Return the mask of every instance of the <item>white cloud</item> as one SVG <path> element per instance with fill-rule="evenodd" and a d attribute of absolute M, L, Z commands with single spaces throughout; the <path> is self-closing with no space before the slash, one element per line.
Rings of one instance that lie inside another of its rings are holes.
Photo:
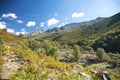
<path fill-rule="evenodd" d="M 30 21 L 25 25 L 29 27 L 34 27 L 36 24 L 36 22 L 34 21 Z"/>
<path fill-rule="evenodd" d="M 16 35 L 24 34 L 22 35 L 27 34 L 29 33 L 25 31 L 24 31 L 20 31 L 22 32 L 16 32 Z"/>
<path fill-rule="evenodd" d="M 84 16 L 84 13 L 82 12 L 79 13 L 75 12 L 72 14 L 72 18 L 78 18 Z"/>
<path fill-rule="evenodd" d="M 52 18 L 47 21 L 49 27 L 50 26 L 54 25 L 60 22 L 58 21 L 60 20 L 54 19 L 56 18 Z"/>
<path fill-rule="evenodd" d="M 46 23 L 42 22 L 40 24 L 41 27 L 44 27 L 44 24 Z"/>
<path fill-rule="evenodd" d="M 28 33 L 25 28 L 22 28 L 20 32 L 16 32 L 16 35 L 22 34 L 25 35 L 23 34 L 28 34 Z"/>
<path fill-rule="evenodd" d="M 23 21 L 21 20 L 16 20 L 18 24 L 19 23 L 23 23 Z"/>
<path fill-rule="evenodd" d="M 14 33 L 14 29 L 8 28 L 7 27 L 7 32 L 12 33 Z"/>
<path fill-rule="evenodd" d="M 17 19 L 17 17 L 15 13 L 9 13 L 5 14 L 5 12 L 2 16 L 2 18 L 8 18 L 13 19 Z"/>
<path fill-rule="evenodd" d="M 1 21 L 0 24 L 0 29 L 2 29 L 6 28 L 6 23 L 3 21 Z"/>
<path fill-rule="evenodd" d="M 26 31 L 26 29 L 24 28 L 22 28 L 21 31 Z"/>
<path fill-rule="evenodd" d="M 60 28 L 60 27 L 65 25 L 65 23 L 61 23 L 58 27 Z"/>

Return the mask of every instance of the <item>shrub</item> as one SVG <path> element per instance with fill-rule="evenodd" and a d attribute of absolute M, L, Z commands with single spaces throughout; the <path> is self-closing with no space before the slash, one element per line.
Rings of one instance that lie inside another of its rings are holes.
<path fill-rule="evenodd" d="M 80 60 L 81 56 L 80 47 L 78 45 L 74 45 L 73 48 L 73 52 L 74 60 L 78 62 Z"/>
<path fill-rule="evenodd" d="M 98 47 L 97 52 L 96 54 L 99 59 L 97 60 L 101 61 L 104 61 L 107 55 L 103 48 L 99 48 Z"/>
<path fill-rule="evenodd" d="M 49 74 L 49 72 L 47 71 L 43 73 L 42 74 L 42 69 L 38 68 L 36 65 L 30 64 L 26 64 L 21 71 L 18 71 L 11 75 L 10 78 L 12 80 L 46 80 Z"/>

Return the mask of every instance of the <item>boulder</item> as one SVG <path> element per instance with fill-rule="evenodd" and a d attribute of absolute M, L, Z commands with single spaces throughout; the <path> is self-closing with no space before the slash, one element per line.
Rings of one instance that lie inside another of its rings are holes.
<path fill-rule="evenodd" d="M 109 72 L 107 71 L 103 71 L 101 75 L 102 80 L 111 80 L 110 75 L 109 77 Z"/>
<path fill-rule="evenodd" d="M 78 71 L 83 69 L 83 67 L 79 65 L 76 66 L 75 67 L 74 65 L 73 70 Z"/>
<path fill-rule="evenodd" d="M 88 74 L 81 72 L 79 73 L 78 74 L 84 78 L 86 79 L 84 80 L 93 80 L 93 78 L 91 78 Z"/>
<path fill-rule="evenodd" d="M 89 71 L 93 74 L 97 74 L 98 72 L 94 70 Z"/>

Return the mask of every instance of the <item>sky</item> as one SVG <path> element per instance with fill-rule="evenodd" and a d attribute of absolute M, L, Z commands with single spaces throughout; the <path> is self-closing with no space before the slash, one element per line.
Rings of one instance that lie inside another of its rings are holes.
<path fill-rule="evenodd" d="M 20 33 L 25 34 L 27 34 L 33 32 L 37 30 L 41 30 L 45 31 L 46 30 L 54 27 L 58 27 L 62 26 L 66 24 L 87 21 L 94 19 L 98 17 L 109 17 L 120 12 L 120 0 L 0 0 L 0 29 L 7 28 L 7 31 L 14 34 L 19 35 Z"/>

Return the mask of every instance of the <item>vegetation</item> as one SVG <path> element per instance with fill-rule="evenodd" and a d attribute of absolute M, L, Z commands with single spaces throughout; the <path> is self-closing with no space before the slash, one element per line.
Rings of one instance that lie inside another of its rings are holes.
<path fill-rule="evenodd" d="M 105 49 L 99 48 L 97 50 L 96 56 L 97 55 L 99 59 L 97 60 L 104 61 L 105 61 L 107 55 L 105 51 L 103 50 Z"/>
<path fill-rule="evenodd" d="M 6 32 L 7 31 L 1 30 L 0 31 L 0 39 L 2 39 L 7 42 L 15 42 L 22 41 L 25 40 L 21 38 L 11 34 Z"/>
<path fill-rule="evenodd" d="M 34 36 L 35 38 L 29 39 L 25 39 L 21 38 L 23 37 L 22 35 L 16 36 L 6 32 L 6 30 L 0 30 L 0 74 L 2 73 L 2 68 L 6 66 L 1 66 L 4 64 L 10 61 L 10 60 L 8 60 L 4 61 L 5 57 L 8 56 L 13 56 L 18 60 L 11 60 L 12 61 L 19 64 L 20 68 L 15 71 L 11 72 L 11 75 L 9 75 L 9 79 L 12 80 L 45 80 L 49 79 L 68 80 L 85 80 L 85 77 L 84 77 L 77 73 L 82 72 L 89 75 L 89 76 L 95 80 L 100 80 L 102 74 L 104 70 L 108 71 L 110 73 L 109 76 L 110 76 L 112 80 L 118 80 L 120 79 L 119 75 L 120 73 L 119 68 L 120 70 L 120 17 L 119 19 L 120 14 L 117 14 L 100 22 L 87 26 L 83 28 L 79 28 L 79 23 L 76 28 L 77 29 L 60 31 L 53 33 L 48 33 L 44 34 L 41 38 L 37 38 L 39 36 Z M 96 72 L 94 75 L 91 71 L 91 70 L 95 70 Z M 10 66 L 8 70 L 10 73 L 9 69 L 12 67 Z M 0 75 L 0 77 L 2 77 L 2 75 Z"/>
<path fill-rule="evenodd" d="M 74 60 L 78 62 L 80 60 L 81 56 L 80 47 L 78 45 L 74 45 L 73 48 L 73 52 Z"/>

